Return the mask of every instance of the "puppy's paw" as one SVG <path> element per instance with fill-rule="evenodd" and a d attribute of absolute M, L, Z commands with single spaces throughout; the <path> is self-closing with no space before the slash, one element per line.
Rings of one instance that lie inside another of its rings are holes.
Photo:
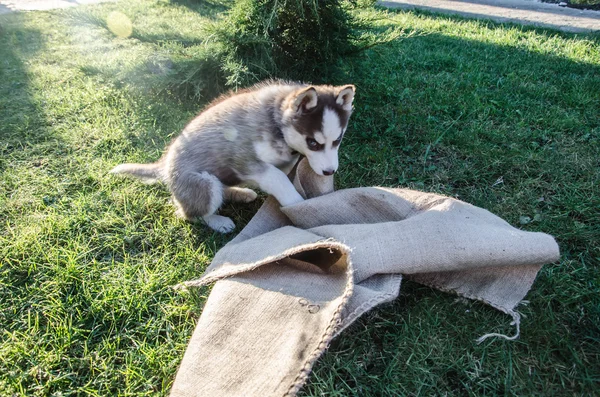
<path fill-rule="evenodd" d="M 218 215 L 210 215 L 203 218 L 207 225 L 214 230 L 221 233 L 228 233 L 235 229 L 235 224 L 230 218 Z"/>
<path fill-rule="evenodd" d="M 242 201 L 246 203 L 248 203 L 254 201 L 258 196 L 258 194 L 254 191 L 250 189 L 244 189 L 244 191 L 242 195 Z"/>
<path fill-rule="evenodd" d="M 286 207 L 304 201 L 304 198 L 295 190 L 288 192 L 287 194 L 277 199 L 282 207 Z"/>
<path fill-rule="evenodd" d="M 245 188 L 239 188 L 236 187 L 232 188 L 228 188 L 225 192 L 225 199 L 229 201 L 248 203 L 254 201 L 257 197 L 257 193 L 251 189 Z"/>

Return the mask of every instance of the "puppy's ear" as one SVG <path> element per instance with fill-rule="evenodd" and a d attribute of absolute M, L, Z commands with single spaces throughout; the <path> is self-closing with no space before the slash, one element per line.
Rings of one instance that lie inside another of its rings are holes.
<path fill-rule="evenodd" d="M 317 90 L 312 86 L 297 92 L 295 97 L 292 103 L 292 107 L 295 112 L 300 113 L 308 111 L 312 109 L 317 106 L 318 99 Z"/>
<path fill-rule="evenodd" d="M 355 93 L 355 85 L 347 85 L 345 86 L 339 87 L 339 90 L 337 94 L 336 103 L 341 106 L 344 110 L 348 111 L 352 110 L 352 105 Z"/>

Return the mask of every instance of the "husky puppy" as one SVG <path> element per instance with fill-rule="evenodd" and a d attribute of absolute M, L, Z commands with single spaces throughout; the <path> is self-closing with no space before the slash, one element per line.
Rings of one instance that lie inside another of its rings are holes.
<path fill-rule="evenodd" d="M 306 156 L 312 169 L 319 175 L 331 175 L 338 169 L 338 149 L 344 135 L 352 109 L 355 88 L 352 84 L 338 87 L 281 82 L 271 82 L 258 85 L 248 90 L 223 96 L 212 103 L 186 126 L 178 137 L 173 140 L 160 160 L 151 164 L 122 164 L 112 169 L 111 174 L 128 174 L 149 182 L 164 181 L 170 190 L 178 215 L 188 220 L 203 219 L 210 228 L 226 234 L 235 228 L 232 219 L 215 214 L 224 200 L 247 202 L 254 200 L 258 195 L 252 190 L 238 185 L 245 185 L 258 188 L 276 198 L 282 206 L 288 206 L 303 200 L 287 176 L 301 155 Z"/>

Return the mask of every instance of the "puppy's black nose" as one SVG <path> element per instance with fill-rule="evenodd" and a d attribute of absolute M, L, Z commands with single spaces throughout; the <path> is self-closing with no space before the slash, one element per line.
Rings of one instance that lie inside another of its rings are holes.
<path fill-rule="evenodd" d="M 335 170 L 323 170 L 323 175 L 328 176 L 333 175 L 335 172 Z"/>

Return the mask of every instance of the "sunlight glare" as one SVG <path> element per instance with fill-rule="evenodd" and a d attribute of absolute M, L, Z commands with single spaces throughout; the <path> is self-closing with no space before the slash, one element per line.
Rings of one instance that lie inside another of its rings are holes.
<path fill-rule="evenodd" d="M 126 15 L 122 13 L 117 11 L 113 11 L 108 15 L 107 20 L 107 25 L 109 30 L 114 34 L 119 37 L 124 38 L 131 36 L 132 32 L 132 23 L 130 19 Z"/>

